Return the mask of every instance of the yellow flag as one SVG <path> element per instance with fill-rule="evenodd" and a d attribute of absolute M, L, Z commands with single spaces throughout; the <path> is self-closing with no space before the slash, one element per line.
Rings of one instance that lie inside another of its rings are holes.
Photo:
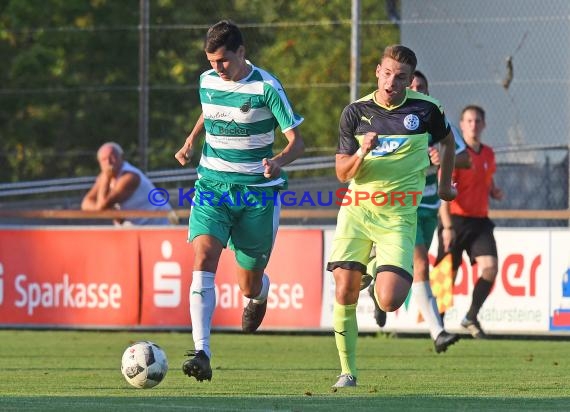
<path fill-rule="evenodd" d="M 444 313 L 445 311 L 453 306 L 453 283 L 454 275 L 452 265 L 452 256 L 449 252 L 432 270 L 429 275 L 432 292 L 433 295 L 436 299 L 439 313 Z M 423 317 L 419 311 L 417 321 L 419 323 L 423 321 Z"/>
<path fill-rule="evenodd" d="M 453 282 L 454 276 L 452 262 L 452 256 L 449 252 L 433 269 L 429 274 L 432 292 L 437 301 L 437 305 L 440 313 L 444 313 L 448 309 L 453 306 Z"/>

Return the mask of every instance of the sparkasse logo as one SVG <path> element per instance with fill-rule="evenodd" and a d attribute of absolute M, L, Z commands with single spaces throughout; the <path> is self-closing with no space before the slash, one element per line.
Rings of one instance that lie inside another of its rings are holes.
<path fill-rule="evenodd" d="M 167 308 L 175 308 L 179 306 L 181 302 L 181 279 L 182 269 L 180 264 L 175 261 L 171 261 L 173 250 L 172 244 L 168 240 L 164 240 L 161 245 L 161 253 L 164 260 L 155 263 L 153 270 L 153 302 L 156 307 Z"/>

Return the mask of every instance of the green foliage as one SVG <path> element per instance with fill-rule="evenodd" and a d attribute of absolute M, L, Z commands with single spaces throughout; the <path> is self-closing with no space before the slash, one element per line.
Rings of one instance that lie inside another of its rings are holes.
<path fill-rule="evenodd" d="M 335 390 L 330 389 L 340 369 L 333 335 L 253 335 L 212 333 L 213 381 L 199 383 L 185 376 L 180 369 L 184 352 L 192 346 L 190 334 L 146 331 L 117 332 L 89 331 L 24 331 L 0 330 L 2 368 L 7 377 L 0 389 L 1 410 L 79 410 L 83 411 L 118 410 L 122 411 L 159 410 L 207 410 L 372 411 L 476 411 L 567 410 L 569 397 L 567 341 L 499 340 L 478 341 L 468 338 L 462 340 L 442 355 L 435 355 L 430 337 L 414 338 L 360 337 L 358 348 L 360 371 L 358 387 Z M 167 353 L 169 370 L 163 382 L 153 389 L 139 390 L 129 386 L 120 374 L 120 359 L 125 348 L 135 340 L 150 340 L 159 344 Z"/>
<path fill-rule="evenodd" d="M 0 76 L 0 181 L 16 181 L 96 174 L 97 170 L 94 153 L 103 142 L 113 140 L 121 144 L 132 162 L 138 164 L 139 142 L 139 1 L 83 0 L 60 0 L 38 1 L 5 0 L 0 6 L 0 53 L 4 59 Z M 222 18 L 230 18 L 240 25 L 245 36 L 247 56 L 253 63 L 272 72 L 282 81 L 295 108 L 306 120 L 302 128 L 309 154 L 333 154 L 336 143 L 339 114 L 349 101 L 351 4 L 345 0 L 216 0 L 200 2 L 181 0 L 151 0 L 149 39 L 149 166 L 150 170 L 175 168 L 174 153 L 182 144 L 200 112 L 196 81 L 201 73 L 209 67 L 203 52 L 203 39 L 208 26 Z M 376 0 L 362 0 L 361 19 L 373 23 L 361 25 L 361 95 L 375 88 L 374 70 L 381 50 L 398 39 L 398 27 L 387 22 L 383 3 Z M 275 144 L 278 151 L 284 144 L 285 138 Z"/>

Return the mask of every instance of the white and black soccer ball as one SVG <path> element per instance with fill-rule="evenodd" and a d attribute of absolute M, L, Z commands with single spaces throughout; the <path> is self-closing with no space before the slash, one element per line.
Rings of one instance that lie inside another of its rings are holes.
<path fill-rule="evenodd" d="M 159 346 L 152 342 L 148 341 L 141 341 L 132 344 L 125 350 L 122 357 L 121 372 L 128 383 L 134 387 L 139 388 L 151 388 L 159 384 L 164 378 L 168 370 L 168 364 L 166 354 Z"/>

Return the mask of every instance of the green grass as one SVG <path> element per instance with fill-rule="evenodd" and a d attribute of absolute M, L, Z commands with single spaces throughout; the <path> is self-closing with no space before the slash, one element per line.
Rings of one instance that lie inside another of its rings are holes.
<path fill-rule="evenodd" d="M 403 411 L 558 410 L 570 410 L 570 346 L 567 341 L 529 340 L 500 340 L 478 341 L 465 338 L 441 355 L 435 354 L 429 338 L 392 338 L 385 335 L 360 337 L 358 347 L 360 374 L 358 387 L 335 391 L 330 388 L 339 372 L 337 353 L 332 335 L 323 336 L 258 334 L 254 335 L 214 333 L 212 337 L 214 377 L 212 381 L 199 383 L 183 375 L 180 368 L 185 350 L 193 346 L 190 333 L 147 332 L 35 331 L 2 330 L 0 334 L 0 368 L 3 378 L 0 387 L 0 411 L 8 410 L 149 411 L 191 410 L 248 411 L 357 411 L 362 410 Z M 156 388 L 144 390 L 130 388 L 119 371 L 122 352 L 129 343 L 137 340 L 152 340 L 163 347 L 169 359 L 170 369 L 164 381 Z"/>

